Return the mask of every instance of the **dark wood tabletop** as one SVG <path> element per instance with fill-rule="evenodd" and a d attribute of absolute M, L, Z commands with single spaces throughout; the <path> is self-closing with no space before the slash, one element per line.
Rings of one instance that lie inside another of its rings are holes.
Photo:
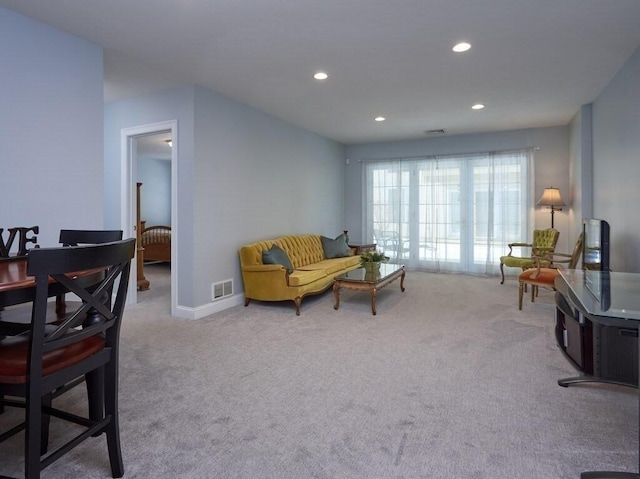
<path fill-rule="evenodd" d="M 35 278 L 27 274 L 27 258 L 14 258 L 0 261 L 0 307 L 3 307 L 32 301 L 35 288 Z M 103 272 L 102 268 L 92 270 L 74 272 L 71 276 L 76 277 L 87 276 L 90 281 L 94 274 L 102 276 Z M 50 296 L 54 296 L 66 292 L 60 284 L 59 287 L 50 288 Z M 51 277 L 50 282 L 56 283 Z M 98 276 L 95 278 L 99 280 Z"/>

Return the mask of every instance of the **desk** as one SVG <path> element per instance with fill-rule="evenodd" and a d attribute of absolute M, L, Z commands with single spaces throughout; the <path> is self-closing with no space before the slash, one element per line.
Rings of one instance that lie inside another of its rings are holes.
<path fill-rule="evenodd" d="M 640 367 L 640 347 L 637 337 L 637 331 L 640 324 L 640 274 L 573 270 L 559 270 L 560 274 L 556 279 L 556 289 L 562 294 L 567 296 L 570 304 L 575 305 L 580 321 L 575 321 L 578 326 L 609 329 L 617 331 L 635 332 L 635 350 L 617 360 L 628 364 L 615 364 L 614 367 L 628 368 L 632 359 L 639 365 L 635 372 L 637 385 L 637 372 Z M 627 478 L 640 479 L 640 473 L 630 473 L 606 471 L 598 472 L 582 472 L 581 479 L 592 479 Z M 593 331 L 592 355 L 602 361 L 606 355 L 602 347 L 608 339 L 599 336 L 599 332 Z M 614 382 L 631 386 L 630 381 L 621 382 L 609 379 L 599 364 L 593 368 L 593 376 L 583 380 Z M 588 366 L 589 357 L 583 355 L 584 365 Z M 581 377 L 564 381 L 574 382 L 581 381 Z M 626 338 L 632 338 L 633 334 L 628 334 Z"/>

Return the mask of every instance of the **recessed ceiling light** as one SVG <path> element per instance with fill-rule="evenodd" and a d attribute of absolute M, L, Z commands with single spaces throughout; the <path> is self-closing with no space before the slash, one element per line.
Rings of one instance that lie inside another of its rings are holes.
<path fill-rule="evenodd" d="M 386 118 L 382 116 L 377 116 L 379 117 L 375 117 L 374 120 L 378 122 L 382 122 L 386 120 Z"/>
<path fill-rule="evenodd" d="M 456 44 L 452 49 L 453 51 L 458 53 L 467 51 L 471 48 L 471 44 L 464 42 L 463 42 Z"/>
<path fill-rule="evenodd" d="M 474 104 L 471 108 L 475 110 L 480 110 L 486 107 L 484 106 L 486 105 L 479 103 L 478 104 Z"/>
<path fill-rule="evenodd" d="M 324 72 L 320 71 L 318 72 L 317 72 L 313 75 L 314 79 L 319 80 L 324 80 L 328 78 L 328 74 Z"/>

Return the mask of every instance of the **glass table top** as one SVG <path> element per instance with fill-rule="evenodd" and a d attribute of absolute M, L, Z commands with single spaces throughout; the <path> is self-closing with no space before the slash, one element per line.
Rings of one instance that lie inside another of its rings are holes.
<path fill-rule="evenodd" d="M 561 270 L 560 274 L 567 284 L 570 290 L 587 312 L 593 315 L 634 320 L 640 320 L 640 273 L 605 272 L 582 270 Z"/>
<path fill-rule="evenodd" d="M 352 282 L 377 283 L 400 270 L 404 269 L 404 265 L 400 264 L 386 263 L 380 263 L 380 271 L 375 273 L 365 271 L 365 268 L 358 268 L 347 272 L 336 277 L 336 280 Z"/>

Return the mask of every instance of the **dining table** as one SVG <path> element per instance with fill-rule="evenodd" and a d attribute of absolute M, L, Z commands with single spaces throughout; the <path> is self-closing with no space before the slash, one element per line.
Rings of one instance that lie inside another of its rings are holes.
<path fill-rule="evenodd" d="M 30 309 L 21 308 L 16 306 L 34 301 L 35 289 L 35 277 L 27 275 L 27 257 L 13 257 L 0 259 L 0 337 L 24 329 L 24 325 L 30 321 Z M 50 277 L 49 297 L 56 297 L 56 301 L 52 303 L 52 308 L 55 308 L 56 315 L 52 320 L 63 314 L 66 306 L 64 296 L 68 289 Z M 93 269 L 75 272 L 70 277 L 83 277 L 90 282 L 98 282 L 104 275 L 104 269 Z"/>

